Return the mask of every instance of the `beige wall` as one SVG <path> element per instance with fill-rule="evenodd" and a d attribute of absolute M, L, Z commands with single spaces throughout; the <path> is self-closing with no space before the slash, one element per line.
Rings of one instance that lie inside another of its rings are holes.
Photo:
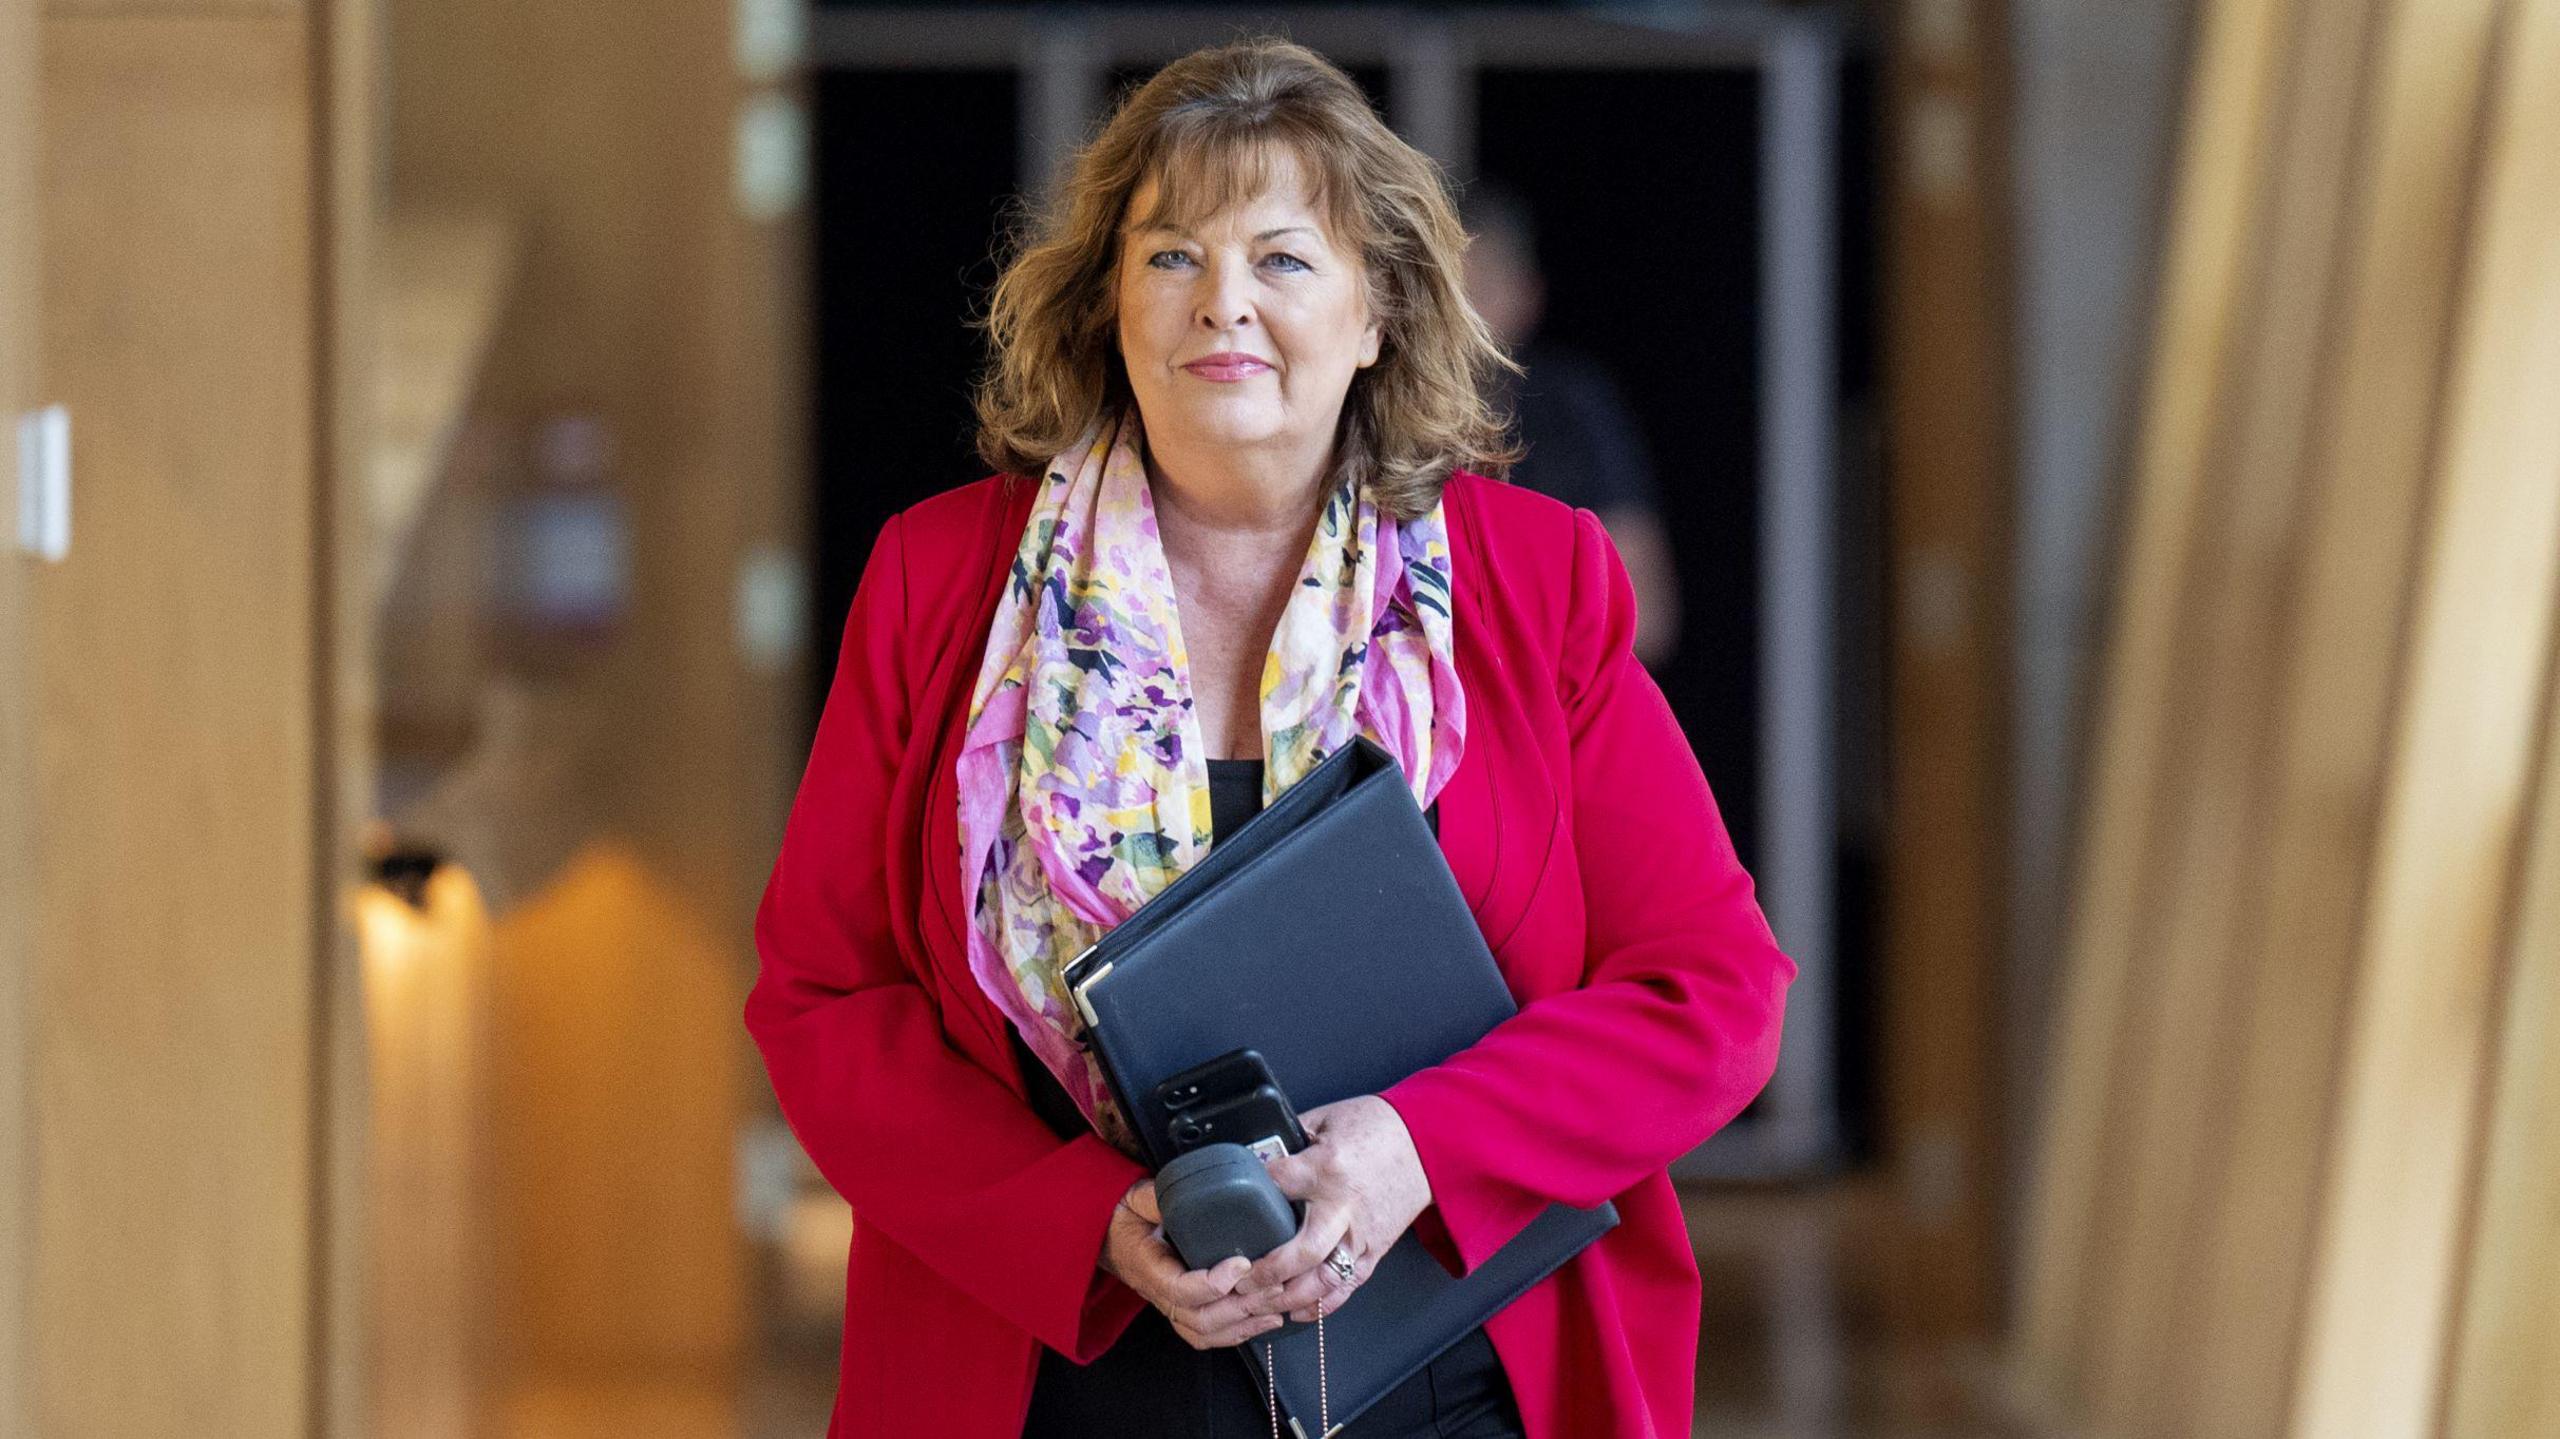
<path fill-rule="evenodd" d="M 556 827 L 572 806 L 583 833 L 549 852 L 579 859 L 550 873 L 509 874 L 491 888 L 501 936 L 492 998 L 493 1108 L 504 1369 L 520 1392 L 539 1392 L 561 1374 L 725 1373 L 746 1343 L 742 1245 L 731 1208 L 733 1135 L 753 1061 L 735 1017 L 754 964 L 748 925 L 793 778 L 794 675 L 756 671 L 736 652 L 732 603 L 743 557 L 787 537 L 799 486 L 797 249 L 793 222 L 754 223 L 737 212 L 730 179 L 733 122 L 748 87 L 733 73 L 730 0 L 639 0 L 608 6 L 522 0 L 394 0 L 387 12 L 387 172 L 401 204 L 490 206 L 522 220 L 523 270 L 484 393 L 491 410 L 518 425 L 561 407 L 600 416 L 612 434 L 612 480 L 629 507 L 633 565 L 630 615 L 610 646 L 535 677 L 540 733 L 578 736 L 575 793 L 526 821 Z M 597 914 L 596 895 L 618 896 L 594 932 L 559 916 Z M 657 917 L 637 928 L 609 921 L 619 905 Z"/>
<path fill-rule="evenodd" d="M 796 696 L 791 677 L 754 672 L 737 657 L 731 605 L 740 559 L 752 546 L 796 539 L 790 497 L 803 485 L 797 442 L 800 323 L 792 226 L 751 224 L 734 209 L 730 173 L 735 110 L 747 89 L 733 74 L 730 0 L 635 0 L 609 5 L 519 0 L 392 0 L 387 11 L 389 181 L 403 201 L 494 203 L 523 217 L 527 255 L 518 300 L 490 380 L 492 400 L 521 414 L 577 406 L 607 421 L 633 526 L 633 614 L 618 644 L 578 676 L 577 704 L 616 716 L 598 761 L 612 826 L 634 841 L 714 932 L 743 940 L 799 758 L 787 752 Z"/>

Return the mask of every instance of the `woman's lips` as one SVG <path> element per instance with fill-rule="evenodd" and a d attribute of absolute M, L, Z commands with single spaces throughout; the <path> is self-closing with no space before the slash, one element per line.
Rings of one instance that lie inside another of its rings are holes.
<path fill-rule="evenodd" d="M 1261 360 L 1243 356 L 1222 356 L 1208 357 L 1183 366 L 1186 371 L 1205 379 L 1221 382 L 1239 381 L 1269 370 L 1270 366 Z"/>

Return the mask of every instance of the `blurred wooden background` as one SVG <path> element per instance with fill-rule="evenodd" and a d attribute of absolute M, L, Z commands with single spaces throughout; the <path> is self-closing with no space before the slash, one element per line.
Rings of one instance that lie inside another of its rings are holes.
<path fill-rule="evenodd" d="M 2548 1111 L 2551 844 L 2552 648 L 2560 587 L 2560 220 L 2549 136 L 2560 121 L 2560 7 L 2545 0 L 2221 0 L 2204 5 L 2126 528 L 2073 923 L 2069 975 L 2017 1344 L 2021 1385 L 2044 1411 L 2102 1434 L 2368 1436 L 2534 1434 L 2555 1426 L 2552 1288 L 2521 1277 L 2550 1274 L 2551 1150 L 2518 1142 Z"/>

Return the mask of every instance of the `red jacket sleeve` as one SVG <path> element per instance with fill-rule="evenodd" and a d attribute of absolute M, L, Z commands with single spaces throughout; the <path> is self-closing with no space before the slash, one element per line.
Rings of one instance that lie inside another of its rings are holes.
<path fill-rule="evenodd" d="M 1662 694 L 1632 651 L 1636 604 L 1626 569 L 1594 514 L 1577 509 L 1570 609 L 1564 624 L 1558 685 L 1571 736 L 1570 823 L 1589 920 L 1581 985 L 1534 1000 L 1472 1047 L 1385 1090 L 1412 1134 L 1441 1215 L 1465 1268 L 1471 1271 L 1553 1201 L 1589 1208 L 1632 1187 L 1727 1124 L 1766 1085 L 1776 1061 L 1785 991 L 1797 970 L 1770 932 L 1694 754 Z"/>
<path fill-rule="evenodd" d="M 1115 1340 L 1144 1301 L 1096 1267 L 1112 1210 L 1143 1169 L 1091 1134 L 1063 1144 L 1003 1080 L 949 1044 L 935 1008 L 892 939 L 884 847 L 918 843 L 889 794 L 914 719 L 900 656 L 907 621 L 901 520 L 893 518 L 876 542 L 854 596 L 837 669 L 753 930 L 761 965 L 744 1013 L 788 1123 L 818 1168 L 867 1224 L 1001 1316 L 1079 1362 L 1091 1362 Z"/>

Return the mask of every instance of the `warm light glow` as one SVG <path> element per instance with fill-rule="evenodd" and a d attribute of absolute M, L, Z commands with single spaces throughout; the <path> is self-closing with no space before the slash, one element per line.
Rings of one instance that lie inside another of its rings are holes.
<path fill-rule="evenodd" d="M 368 1288 L 374 1433 L 385 1438 L 473 1433 L 485 1395 L 489 1268 L 487 1166 L 489 963 L 493 932 L 478 886 L 461 866 L 447 862 L 428 876 L 418 906 L 379 882 L 361 887 L 352 899 L 363 964 L 370 1087 Z"/>
<path fill-rule="evenodd" d="M 463 866 L 447 861 L 428 880 L 426 908 L 413 907 L 378 882 L 359 887 L 353 901 L 355 923 L 366 970 L 369 1002 L 376 998 L 375 985 L 396 983 L 399 976 L 443 954 L 450 963 L 487 942 L 489 922 L 477 885 Z"/>

